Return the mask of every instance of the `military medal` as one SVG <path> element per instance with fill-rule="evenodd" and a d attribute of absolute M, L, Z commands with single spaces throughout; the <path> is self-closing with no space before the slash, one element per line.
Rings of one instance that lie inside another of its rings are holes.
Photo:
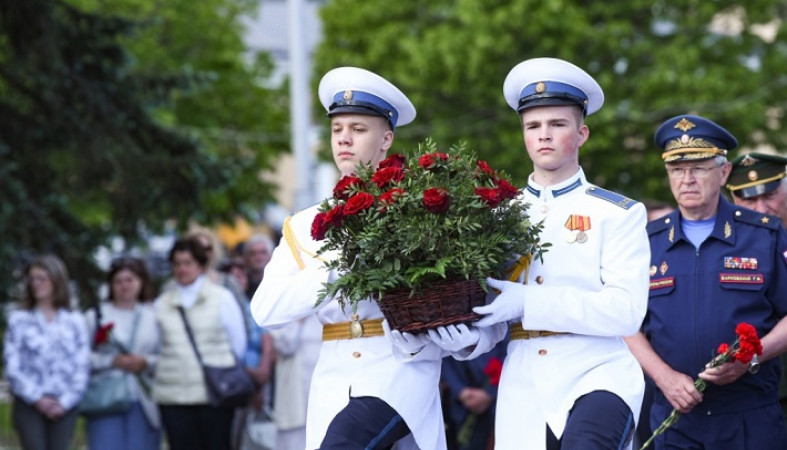
<path fill-rule="evenodd" d="M 352 314 L 351 318 L 351 322 L 349 328 L 351 338 L 359 338 L 363 336 L 363 327 L 359 319 L 358 314 Z"/>
<path fill-rule="evenodd" d="M 590 216 L 583 216 L 575 214 L 571 214 L 568 218 L 564 225 L 565 228 L 569 230 L 570 238 L 567 234 L 566 240 L 570 243 L 576 242 L 581 244 L 587 241 L 588 237 L 586 231 L 591 228 Z"/>

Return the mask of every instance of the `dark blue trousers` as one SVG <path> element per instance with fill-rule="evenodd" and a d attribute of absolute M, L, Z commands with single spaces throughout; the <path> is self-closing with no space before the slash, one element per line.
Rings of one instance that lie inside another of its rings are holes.
<path fill-rule="evenodd" d="M 352 397 L 346 407 L 335 416 L 328 428 L 320 449 L 327 450 L 390 449 L 396 441 L 410 434 L 410 430 L 400 415 L 384 401 L 376 397 Z"/>
<path fill-rule="evenodd" d="M 741 412 L 709 415 L 705 414 L 685 414 L 671 427 L 655 440 L 655 450 L 783 450 L 787 449 L 787 433 L 780 405 L 775 402 L 770 405 Z M 672 412 L 672 407 L 653 403 L 651 415 L 651 425 L 654 429 Z"/>
<path fill-rule="evenodd" d="M 593 391 L 577 399 L 569 414 L 565 429 L 559 441 L 547 426 L 547 450 L 599 450 L 603 449 L 618 450 L 623 449 L 631 440 L 634 430 L 634 417 L 627 404 L 618 396 L 607 391 Z"/>

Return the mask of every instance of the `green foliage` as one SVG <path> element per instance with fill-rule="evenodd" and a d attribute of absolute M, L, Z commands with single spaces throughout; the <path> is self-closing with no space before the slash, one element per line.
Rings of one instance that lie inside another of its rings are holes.
<path fill-rule="evenodd" d="M 31 0 L 22 2 L 3 2 L 0 18 L 0 224 L 4 240 L 0 245 L 0 292 L 5 292 L 19 275 L 20 266 L 32 253 L 53 252 L 64 258 L 74 280 L 78 281 L 83 302 L 91 301 L 103 276 L 93 262 L 93 251 L 113 236 L 122 236 L 132 246 L 146 229 L 160 230 L 168 220 L 184 226 L 189 219 L 206 223 L 254 209 L 271 197 L 268 188 L 260 182 L 259 173 L 284 146 L 285 139 L 268 136 L 270 129 L 280 135 L 286 115 L 282 93 L 260 86 L 271 70 L 270 60 L 256 54 L 248 64 L 244 59 L 239 13 L 253 10 L 249 0 L 217 0 L 209 2 L 158 2 L 142 0 L 118 2 Z M 123 6 L 139 14 L 124 14 Z"/>
<path fill-rule="evenodd" d="M 353 1 L 331 0 L 321 9 L 325 38 L 315 55 L 315 78 L 336 66 L 351 65 L 367 68 L 387 77 L 410 97 L 419 112 L 414 123 L 397 131 L 397 145 L 408 147 L 430 135 L 439 142 L 466 142 L 493 165 L 506 168 L 521 186 L 533 167 L 526 156 L 517 115 L 504 102 L 501 85 L 510 68 L 527 58 L 545 56 L 564 58 L 586 69 L 605 88 L 606 102 L 600 112 L 588 118 L 592 138 L 580 150 L 580 161 L 589 177 L 599 184 L 634 198 L 671 199 L 659 151 L 652 142 L 653 132 L 663 120 L 683 112 L 704 115 L 728 128 L 747 148 L 767 143 L 782 151 L 787 148 L 787 135 L 782 124 L 787 93 L 787 7 L 778 0 L 726 1 L 679 0 L 670 2 L 637 0 L 622 2 L 571 0 L 552 1 L 516 0 Z M 774 24 L 776 33 L 772 42 L 753 33 L 764 23 Z M 732 17 L 732 25 L 709 26 L 723 17 Z"/>
<path fill-rule="evenodd" d="M 341 305 L 352 304 L 371 297 L 379 298 L 391 289 L 408 288 L 415 292 L 437 280 L 478 280 L 484 287 L 487 276 L 501 277 L 517 254 L 539 257 L 548 245 L 537 243 L 541 225 L 531 224 L 525 211 L 528 204 L 515 200 L 517 192 L 506 179 L 505 173 L 494 171 L 464 145 L 453 146 L 447 153 L 438 153 L 435 142 L 428 139 L 415 150 L 403 155 L 393 155 L 381 163 L 379 169 L 366 166 L 359 169 L 356 176 L 346 177 L 339 181 L 332 197 L 322 203 L 312 230 L 315 239 L 326 240 L 319 253 L 336 252 L 337 257 L 326 265 L 340 275 L 336 281 L 327 285 L 320 298 L 331 298 L 338 293 Z"/>

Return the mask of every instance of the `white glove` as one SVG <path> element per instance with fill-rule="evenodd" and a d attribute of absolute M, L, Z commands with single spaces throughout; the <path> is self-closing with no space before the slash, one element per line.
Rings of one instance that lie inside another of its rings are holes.
<path fill-rule="evenodd" d="M 430 342 L 428 337 L 424 334 L 416 335 L 409 333 L 396 330 L 391 330 L 386 320 L 383 320 L 382 325 L 385 334 L 393 343 L 397 347 L 406 354 L 415 354 L 419 352 Z"/>
<path fill-rule="evenodd" d="M 440 326 L 435 329 L 427 329 L 428 335 L 432 342 L 445 350 L 454 353 L 477 344 L 480 338 L 480 331 L 474 327 L 469 327 L 465 324 L 461 323 L 457 325 Z"/>
<path fill-rule="evenodd" d="M 487 278 L 487 285 L 491 288 L 500 290 L 501 292 L 492 303 L 486 305 L 473 308 L 473 311 L 483 316 L 481 319 L 474 323 L 476 327 L 486 327 L 501 322 L 506 322 L 510 320 L 517 319 L 522 320 L 524 313 L 524 285 L 508 281 L 499 280 L 491 278 Z"/>

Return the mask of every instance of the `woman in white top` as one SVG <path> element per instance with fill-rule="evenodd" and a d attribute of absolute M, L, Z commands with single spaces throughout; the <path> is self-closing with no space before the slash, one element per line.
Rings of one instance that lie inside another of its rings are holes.
<path fill-rule="evenodd" d="M 78 414 L 76 408 L 82 397 L 88 382 L 89 370 L 89 349 L 88 336 L 82 316 L 78 311 L 71 311 L 69 307 L 68 274 L 63 262 L 55 255 L 47 255 L 34 260 L 26 271 L 26 288 L 20 309 L 10 313 L 4 343 L 5 374 L 9 382 L 13 401 L 13 423 L 24 449 L 51 450 L 69 448 Z"/>
<path fill-rule="evenodd" d="M 103 343 L 97 343 L 93 339 L 93 350 L 91 354 L 91 367 L 93 376 L 116 376 L 124 373 L 132 406 L 126 411 L 87 417 L 88 444 L 90 449 L 147 450 L 156 450 L 160 447 L 161 435 L 158 409 L 150 395 L 153 375 L 161 344 L 155 314 L 150 304 L 153 297 L 153 289 L 144 262 L 136 258 L 120 258 L 113 261 L 108 274 L 109 300 L 86 312 L 85 317 L 90 336 L 97 336 L 98 324 L 105 328 L 111 325 L 110 339 Z"/>

